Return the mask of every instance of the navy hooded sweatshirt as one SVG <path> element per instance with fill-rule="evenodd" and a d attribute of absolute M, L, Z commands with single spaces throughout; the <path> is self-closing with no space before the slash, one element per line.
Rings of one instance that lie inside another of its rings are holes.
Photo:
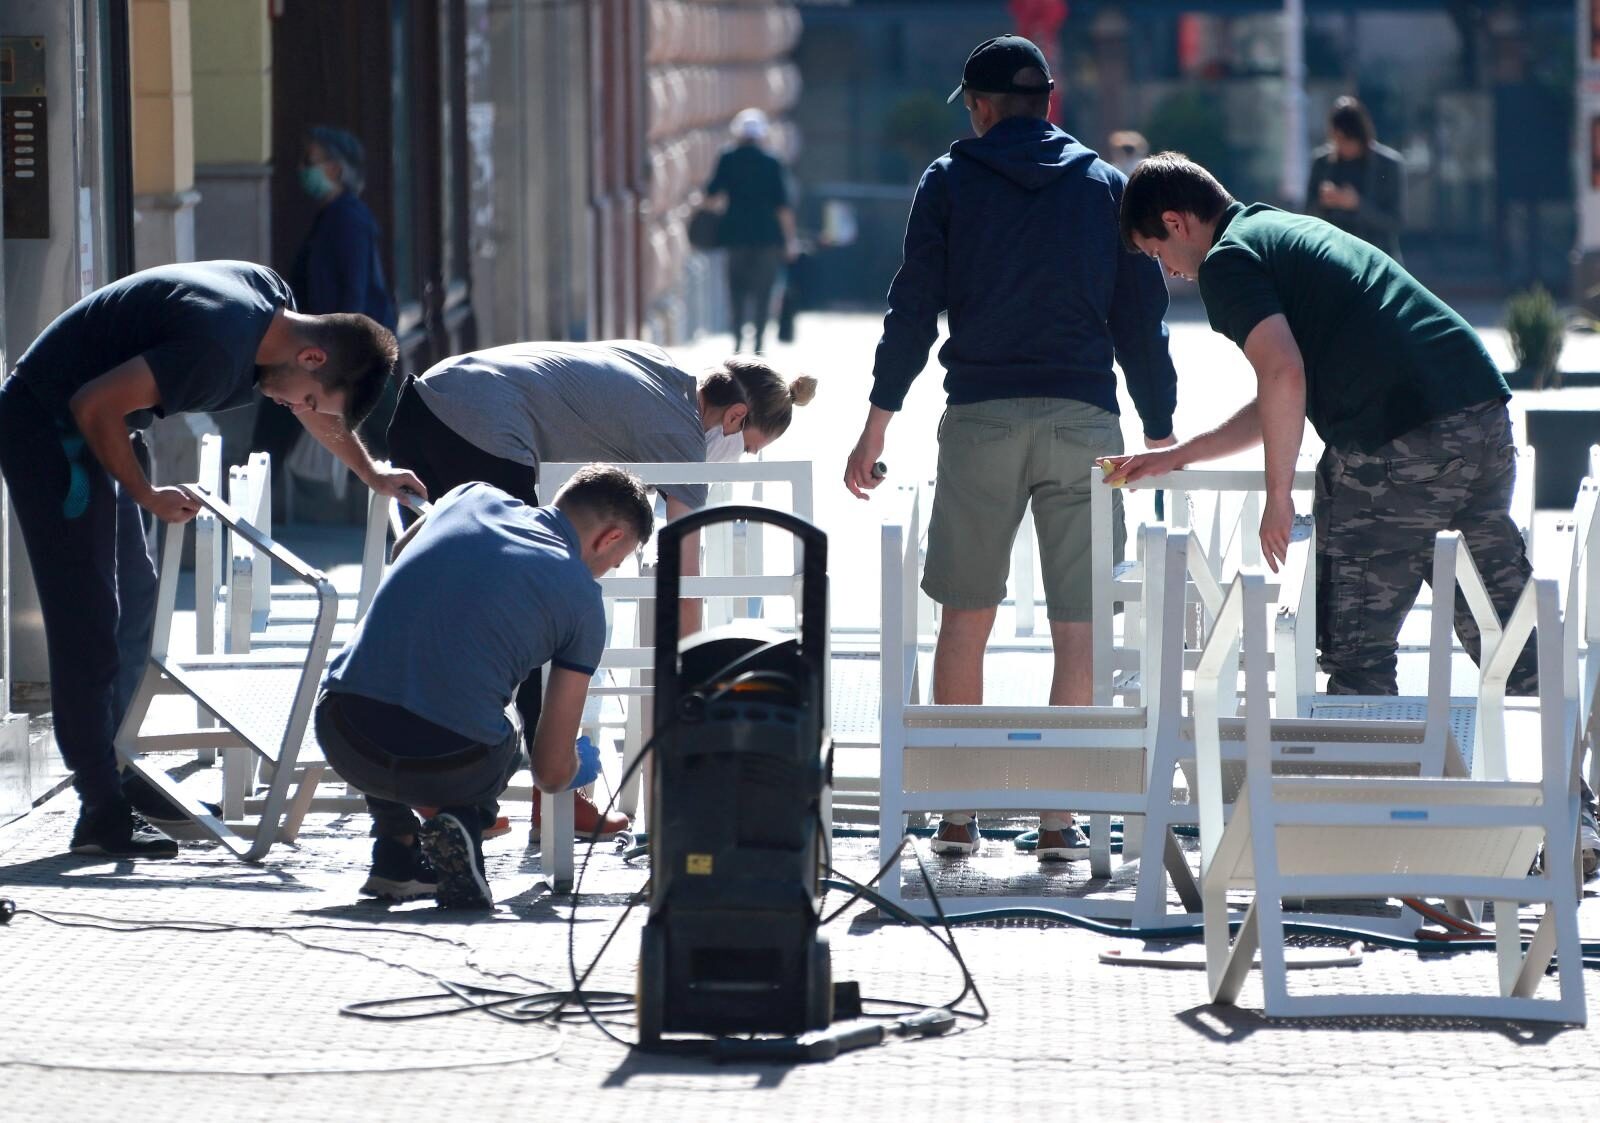
<path fill-rule="evenodd" d="M 937 336 L 939 312 L 948 312 L 950 338 L 939 353 L 949 405 L 1019 397 L 1071 398 L 1118 413 L 1112 355 L 1120 362 L 1147 438 L 1170 436 L 1177 386 L 1163 319 L 1169 300 L 1158 263 L 1123 248 L 1117 215 L 1127 178 L 1064 132 L 1041 118 L 1009 118 L 996 123 L 984 136 L 957 141 L 921 178 L 908 219 L 902 266 L 891 285 L 882 338 L 876 352 L 871 404 L 897 412 Z"/>

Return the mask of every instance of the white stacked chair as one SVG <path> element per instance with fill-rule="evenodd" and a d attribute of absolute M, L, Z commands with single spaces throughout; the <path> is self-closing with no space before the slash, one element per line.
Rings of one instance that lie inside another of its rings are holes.
<path fill-rule="evenodd" d="M 179 805 L 201 831 L 247 862 L 261 859 L 275 842 L 294 839 L 325 768 L 310 731 L 310 718 L 333 637 L 338 598 L 330 581 L 255 527 L 243 514 L 197 485 L 189 489 L 213 521 L 259 556 L 266 556 L 313 591 L 317 606 L 304 651 L 180 655 L 170 644 L 186 526 L 169 524 L 163 536 L 155 626 L 149 663 L 114 741 L 123 762 Z M 239 772 L 252 773 L 257 762 L 270 766 L 271 781 L 260 800 L 258 820 L 247 823 L 236 808 L 226 808 L 219 819 L 181 791 L 147 754 L 186 751 L 208 754 L 218 749 L 243 761 Z M 191 728 L 146 732 L 143 728 L 158 695 L 186 695 L 203 718 Z"/>
<path fill-rule="evenodd" d="M 1027 812 L 1047 805 L 1125 818 L 1123 859 L 1145 855 L 1133 902 L 1062 897 L 944 900 L 952 913 L 1025 904 L 1132 920 L 1141 927 L 1186 922 L 1193 916 L 1167 911 L 1166 876 L 1189 914 L 1200 908 L 1199 891 L 1173 830 L 1196 823 L 1193 720 L 1185 715 L 1185 667 L 1200 654 L 1186 639 L 1186 590 L 1212 619 L 1221 610 L 1223 593 L 1202 543 L 1191 533 L 1146 526 L 1137 537 L 1142 561 L 1137 590 L 1144 619 L 1137 705 L 1081 707 L 923 706 L 917 663 L 917 498 L 905 493 L 905 521 L 887 520 L 883 529 L 883 632 L 880 844 L 897 846 L 908 815 L 952 808 Z M 1419 721 L 1313 720 L 1295 716 L 1272 717 L 1269 729 L 1274 770 L 1281 774 L 1333 771 L 1353 776 L 1465 775 L 1449 721 L 1449 620 L 1435 623 L 1429 708 Z M 1277 674 L 1291 680 L 1276 691 L 1276 713 L 1297 714 L 1313 646 L 1313 533 L 1308 523 L 1298 526 L 1276 588 L 1281 603 L 1263 602 L 1261 626 L 1277 633 Z M 1228 800 L 1243 782 L 1245 749 L 1242 721 L 1231 716 L 1225 724 L 1223 753 Z M 1091 873 L 1101 879 L 1112 873 L 1108 832 L 1097 828 L 1092 834 Z M 929 903 L 903 900 L 896 882 L 885 887 L 895 901 L 914 910 Z M 1188 797 L 1181 800 L 1174 773 L 1181 767 L 1189 774 Z M 1416 924 L 1403 913 L 1393 926 Z"/>
<path fill-rule="evenodd" d="M 1164 626 L 1174 616 L 1163 609 L 1163 598 L 1182 596 L 1187 538 L 1153 526 L 1142 531 L 1151 577 L 1142 590 L 1153 646 L 1162 656 L 1149 667 L 1145 705 L 1132 707 L 950 706 L 922 704 L 918 669 L 917 581 L 919 566 L 919 500 L 913 490 L 899 497 L 906 506 L 905 519 L 885 521 L 882 531 L 882 621 L 880 792 L 880 853 L 887 854 L 900 844 L 908 815 L 952 808 L 1028 812 L 1044 807 L 1065 807 L 1097 814 L 1137 816 L 1151 809 L 1151 776 L 1168 778 L 1159 802 L 1171 807 L 1170 781 L 1181 751 L 1181 636 L 1163 643 Z M 1158 871 L 1141 877 L 1136 901 L 1091 897 L 943 897 L 942 906 L 949 915 L 999 908 L 1045 905 L 1086 915 L 1154 922 L 1165 916 L 1165 882 Z M 904 896 L 898 869 L 881 886 L 886 898 L 909 911 L 932 915 L 933 902 Z M 1111 876 L 1112 856 L 1108 831 L 1095 831 L 1090 861 L 1094 877 Z M 1183 867 L 1172 873 L 1183 887 L 1189 872 L 1175 843 L 1161 853 L 1161 861 Z"/>
<path fill-rule="evenodd" d="M 273 584 L 273 554 L 258 547 L 253 538 L 231 527 L 225 535 L 214 516 L 204 509 L 195 521 L 196 652 L 241 655 L 274 650 L 287 659 L 308 652 L 315 635 L 314 619 L 320 609 L 317 600 L 298 582 Z M 374 594 L 386 560 L 388 500 L 373 492 L 369 501 L 359 592 L 356 596 L 337 599 L 333 641 L 335 651 L 347 641 Z M 264 453 L 252 453 L 245 463 L 232 467 L 227 475 L 229 505 L 264 539 L 272 539 L 271 459 Z M 263 811 L 265 797 L 258 785 L 270 784 L 272 765 L 243 750 L 223 751 L 223 817 L 230 821 Z M 221 467 L 219 438 L 202 437 L 200 487 L 220 496 Z M 361 810 L 365 803 L 355 793 L 332 794 L 322 790 L 313 798 L 312 810 L 339 813 Z M 328 771 L 324 782 L 338 778 Z"/>
<path fill-rule="evenodd" d="M 1187 595 L 1193 607 L 1184 609 L 1185 635 L 1191 650 L 1184 667 L 1191 671 L 1221 596 L 1221 586 L 1239 567 L 1260 565 L 1259 524 L 1265 486 L 1261 469 L 1202 468 L 1185 469 L 1140 481 L 1140 491 L 1165 490 L 1171 528 L 1190 531 L 1196 546 L 1208 560 L 1212 581 L 1196 572 Z M 1092 623 L 1096 705 L 1110 705 L 1117 697 L 1137 696 L 1142 626 L 1139 599 L 1143 568 L 1132 534 L 1128 539 L 1135 556 L 1118 563 L 1112 558 L 1114 494 L 1099 470 L 1090 473 L 1093 601 Z M 1294 671 L 1275 684 L 1275 711 L 1281 716 L 1301 716 L 1315 685 L 1314 627 L 1301 634 L 1290 629 L 1288 618 L 1274 632 Z M 1304 597 L 1286 605 L 1309 622 L 1315 593 L 1314 569 L 1293 574 Z M 1302 467 L 1295 472 L 1293 486 L 1299 506 L 1309 511 L 1308 494 L 1315 484 L 1312 470 Z M 1124 607 L 1122 642 L 1117 643 L 1113 607 L 1119 601 Z"/>
<path fill-rule="evenodd" d="M 1581 482 L 1572 517 L 1554 528 L 1560 540 L 1571 539 L 1568 563 L 1562 575 L 1568 651 L 1565 665 L 1576 681 L 1569 684 L 1580 702 L 1579 753 L 1588 755 L 1588 778 L 1591 789 L 1600 784 L 1600 518 L 1596 517 L 1600 499 L 1600 446 L 1591 450 L 1591 475 Z"/>
<path fill-rule="evenodd" d="M 1275 776 L 1275 735 L 1267 706 L 1266 582 L 1260 573 L 1244 572 L 1234 580 L 1198 666 L 1195 705 L 1208 985 L 1213 1002 L 1234 1003 L 1259 947 L 1267 1016 L 1434 1014 L 1509 1017 L 1583 1023 L 1585 1013 L 1573 867 L 1561 856 L 1575 856 L 1578 798 L 1575 759 L 1576 701 L 1563 665 L 1564 643 L 1556 582 L 1531 581 L 1502 630 L 1459 536 L 1447 533 L 1438 538 L 1433 583 L 1442 600 L 1458 581 L 1484 630 L 1485 652 L 1479 703 L 1486 730 L 1503 727 L 1505 682 L 1532 628 L 1539 628 L 1541 778 L 1537 783 L 1507 780 L 1504 756 L 1484 742 L 1485 779 Z M 1394 994 L 1294 994 L 1288 991 L 1284 941 L 1283 899 L 1422 897 L 1495 901 L 1498 992 L 1487 996 Z M 1224 751 L 1231 728 L 1243 732 L 1248 776 L 1229 820 L 1225 808 Z M 1255 891 L 1236 938 L 1230 939 L 1227 893 L 1240 888 Z M 1519 924 L 1519 902 L 1541 902 L 1546 909 L 1525 954 Z M 1244 718 L 1228 718 L 1235 692 L 1234 654 L 1243 637 Z M 1534 997 L 1552 955 L 1559 968 L 1558 996 L 1552 1000 Z M 1538 875 L 1528 872 L 1541 842 L 1554 857 Z"/>

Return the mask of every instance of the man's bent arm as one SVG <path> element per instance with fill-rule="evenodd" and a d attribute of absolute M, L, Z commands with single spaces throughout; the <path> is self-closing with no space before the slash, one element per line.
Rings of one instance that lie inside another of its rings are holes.
<path fill-rule="evenodd" d="M 129 413 L 160 406 L 160 394 L 153 374 L 143 357 L 134 357 L 83 385 L 69 400 L 69 408 L 79 431 L 98 460 L 137 502 L 143 503 L 152 489 L 133 452 L 126 419 Z"/>
<path fill-rule="evenodd" d="M 420 480 L 409 472 L 381 466 L 375 463 L 357 435 L 338 416 L 310 411 L 296 414 L 303 427 L 372 490 L 395 498 L 401 490 L 410 491 L 423 498 L 430 498 Z"/>
<path fill-rule="evenodd" d="M 375 465 L 358 436 L 338 416 L 312 411 L 305 411 L 296 415 L 303 426 L 313 437 L 349 468 L 364 483 L 369 485 L 375 474 Z"/>
<path fill-rule="evenodd" d="M 1306 383 L 1302 356 L 1285 316 L 1277 314 L 1265 319 L 1251 331 L 1245 342 L 1245 354 L 1255 371 L 1258 382 L 1257 402 L 1259 431 L 1265 448 L 1265 468 L 1268 499 L 1287 500 L 1292 489 L 1294 471 L 1304 433 L 1306 400 Z"/>
<path fill-rule="evenodd" d="M 160 391 L 146 359 L 135 356 L 80 387 L 67 404 L 80 434 L 99 462 L 137 503 L 167 522 L 183 522 L 198 512 L 198 504 L 178 488 L 154 488 L 139 464 L 130 441 L 126 419 L 129 414 L 161 405 Z"/>
<path fill-rule="evenodd" d="M 1107 474 L 1107 481 L 1114 486 L 1133 484 L 1148 477 L 1162 475 L 1188 467 L 1193 464 L 1222 458 L 1256 446 L 1263 441 L 1258 401 L 1252 400 L 1219 426 L 1180 443 L 1166 446 L 1154 446 L 1154 451 L 1123 457 L 1108 458 L 1116 466 Z"/>
<path fill-rule="evenodd" d="M 549 670 L 542 708 L 534 738 L 531 761 L 534 780 L 541 791 L 556 792 L 564 790 L 576 776 L 579 765 L 575 746 L 591 677 L 567 668 L 552 666 Z"/>

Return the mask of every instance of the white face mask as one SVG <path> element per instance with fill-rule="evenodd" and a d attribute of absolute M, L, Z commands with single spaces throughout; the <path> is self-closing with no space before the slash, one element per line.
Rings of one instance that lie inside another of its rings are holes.
<path fill-rule="evenodd" d="M 719 426 L 704 430 L 706 454 L 705 459 L 707 463 L 730 463 L 739 461 L 745 450 L 743 431 L 725 434 Z"/>

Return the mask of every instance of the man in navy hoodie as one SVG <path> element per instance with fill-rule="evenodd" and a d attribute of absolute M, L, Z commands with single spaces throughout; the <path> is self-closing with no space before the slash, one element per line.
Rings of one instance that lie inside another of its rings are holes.
<path fill-rule="evenodd" d="M 866 425 L 846 467 L 844 484 L 860 499 L 878 483 L 872 468 L 882 455 L 888 423 L 926 362 L 941 312 L 948 312 L 949 340 L 939 352 L 949 404 L 939 429 L 939 462 L 922 590 L 944 607 L 934 662 L 933 701 L 938 704 L 981 704 L 984 651 L 1006 584 L 1012 540 L 1030 501 L 1039 538 L 1055 659 L 1050 704 L 1083 705 L 1092 702 L 1089 474 L 1097 458 L 1122 451 L 1112 354 L 1120 361 L 1149 448 L 1171 445 L 1176 382 L 1163 321 L 1168 298 L 1161 271 L 1121 246 L 1117 215 L 1126 177 L 1045 119 L 1053 83 L 1041 51 L 1025 38 L 1002 35 L 973 50 L 951 102 L 962 96 L 976 137 L 958 141 L 921 178 L 908 220 L 903 264 L 891 286 Z M 1087 857 L 1086 843 L 1067 812 L 1042 812 L 1038 856 L 1048 861 Z M 974 815 L 949 811 L 933 844 L 936 853 L 972 853 L 980 841 Z M 1114 549 L 1120 557 L 1125 538 L 1118 499 Z"/>

